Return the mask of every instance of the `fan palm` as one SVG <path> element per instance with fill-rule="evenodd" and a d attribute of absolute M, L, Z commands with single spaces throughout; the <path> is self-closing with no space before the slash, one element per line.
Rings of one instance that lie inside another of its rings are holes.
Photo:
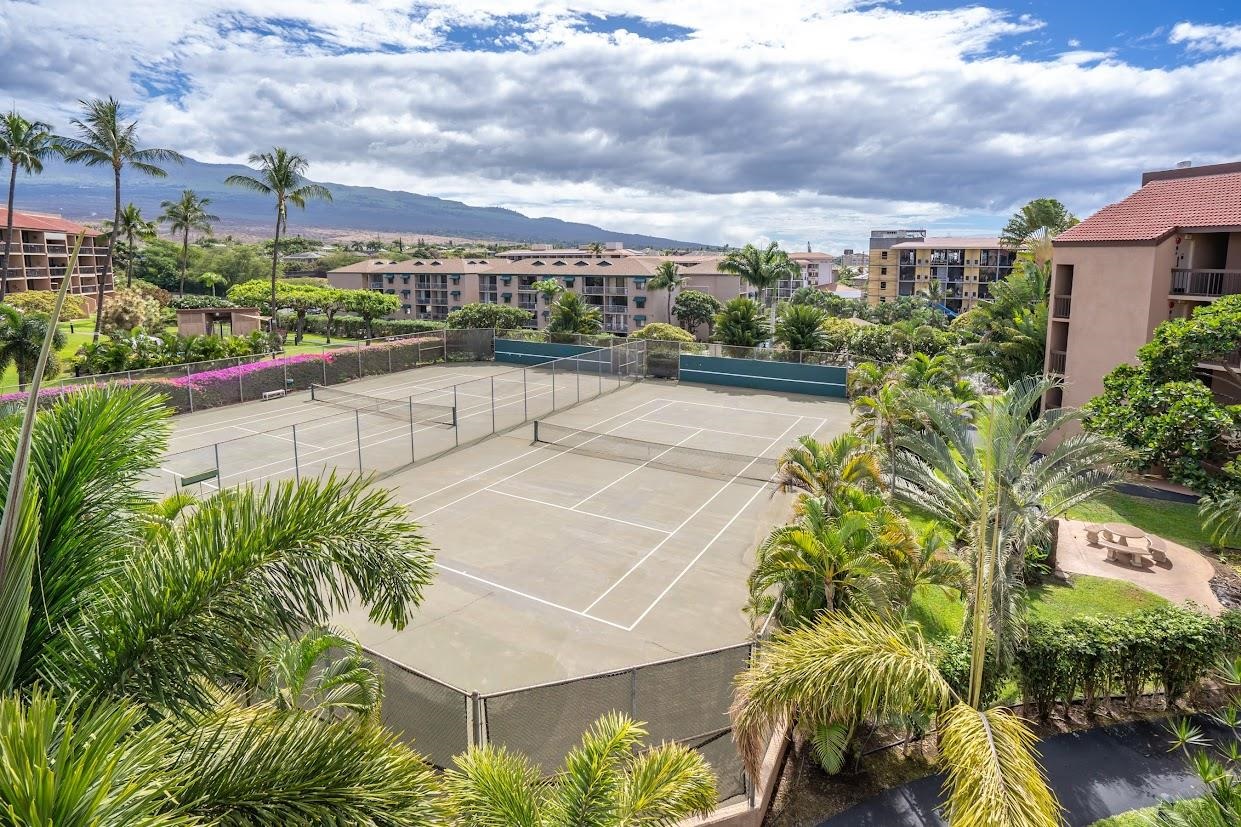
<path fill-rule="evenodd" d="M 800 304 L 787 306 L 776 322 L 775 329 L 775 341 L 791 351 L 820 351 L 826 348 L 827 336 L 821 325 L 828 317 L 825 311 L 813 305 Z"/>
<path fill-rule="evenodd" d="M 677 744 L 666 744 L 643 751 L 639 749 L 646 734 L 643 726 L 613 712 L 596 722 L 551 781 L 544 781 L 542 772 L 525 758 L 494 745 L 475 748 L 454 759 L 455 767 L 445 774 L 447 824 L 456 827 L 624 827 L 628 825 L 671 825 L 696 815 L 706 815 L 716 804 L 716 786 L 710 767 L 700 754 Z"/>
<path fill-rule="evenodd" d="M 96 321 L 93 340 L 98 340 L 102 326 L 103 299 L 106 283 L 112 274 L 114 257 L 121 221 L 121 186 L 122 170 L 127 166 L 147 176 L 164 178 L 168 173 L 158 164 L 170 162 L 181 164 L 185 158 L 171 149 L 149 148 L 139 149 L 136 121 L 124 122 L 120 103 L 112 98 L 79 101 L 84 110 L 82 116 L 71 121 L 78 131 L 79 138 L 60 138 L 66 161 L 91 166 L 107 166 L 112 169 L 114 189 L 114 212 L 105 259 L 104 272 L 97 277 L 96 294 Z"/>
<path fill-rule="evenodd" d="M 33 377 L 43 341 L 48 331 L 49 321 L 47 316 L 34 313 L 22 313 L 10 305 L 0 303 L 0 372 L 11 364 L 15 366 L 19 388 L 23 390 Z M 66 342 L 65 333 L 57 327 L 53 334 L 53 347 L 58 350 L 64 347 Z M 54 377 L 60 368 L 59 361 L 51 357 L 44 372 L 45 377 Z"/>
<path fill-rule="evenodd" d="M 661 290 L 666 291 L 666 316 L 668 323 L 672 322 L 672 305 L 674 291 L 682 288 L 689 280 L 679 274 L 678 265 L 672 261 L 664 261 L 659 264 L 655 271 L 654 275 L 647 284 L 648 290 Z"/>
<path fill-rule="evenodd" d="M 548 327 L 548 332 L 579 334 L 596 334 L 602 329 L 602 316 L 599 308 L 589 305 L 576 292 L 564 291 L 551 307 L 551 317 Z"/>
<path fill-rule="evenodd" d="M 136 254 L 136 249 L 135 245 L 137 240 L 147 241 L 156 237 L 157 233 L 156 223 L 144 219 L 140 209 L 131 202 L 122 210 L 120 217 L 119 232 L 126 237 L 126 251 L 127 255 L 126 264 L 127 286 L 132 286 Z M 104 229 L 110 233 L 112 229 L 112 222 L 108 220 L 103 222 Z"/>
<path fill-rule="evenodd" d="M 795 445 L 785 450 L 777 460 L 778 470 L 776 480 L 780 492 L 800 491 L 812 497 L 823 499 L 830 507 L 842 487 L 851 486 L 877 492 L 882 486 L 882 473 L 878 455 L 873 446 L 852 433 L 843 433 L 826 442 L 822 442 L 809 435 L 800 436 Z"/>
<path fill-rule="evenodd" d="M 226 184 L 237 186 L 274 198 L 276 202 L 276 221 L 272 249 L 270 280 L 271 306 L 273 310 L 271 320 L 272 331 L 276 330 L 276 284 L 278 275 L 280 240 L 281 233 L 287 230 L 287 212 L 289 204 L 304 209 L 308 200 L 316 199 L 332 201 L 331 191 L 321 185 L 307 182 L 304 176 L 309 163 L 302 155 L 289 152 L 285 147 L 275 147 L 271 152 L 255 153 L 249 156 L 248 163 L 258 166 L 258 176 L 232 175 L 225 180 Z"/>
<path fill-rule="evenodd" d="M 775 289 L 781 280 L 793 280 L 800 274 L 800 266 L 790 259 L 785 251 L 781 250 L 777 242 L 771 242 L 767 247 L 761 249 L 750 243 L 741 250 L 728 253 L 717 266 L 719 271 L 739 276 L 742 282 L 758 291 L 761 299 L 770 312 L 770 328 L 775 327 Z"/>
<path fill-rule="evenodd" d="M 211 199 L 198 196 L 193 190 L 185 189 L 177 201 L 167 200 L 161 202 L 162 213 L 158 219 L 161 223 L 167 223 L 172 234 L 182 233 L 182 249 L 179 293 L 184 295 L 188 263 L 189 235 L 191 231 L 210 234 L 214 222 L 219 221 L 218 217 L 207 212 Z"/>
<path fill-rule="evenodd" d="M 10 169 L 4 247 L 0 267 L 0 302 L 7 294 L 7 282 L 14 228 L 14 210 L 15 194 L 18 172 L 23 170 L 27 175 L 40 174 L 43 169 L 43 161 L 60 152 L 59 139 L 51 133 L 51 126 L 39 121 L 29 121 L 12 109 L 0 119 L 0 155 L 10 163 Z"/>
<path fill-rule="evenodd" d="M 950 403 L 915 392 L 908 403 L 923 427 L 906 431 L 899 439 L 895 458 L 899 477 L 895 491 L 898 497 L 929 513 L 968 545 L 975 580 L 973 596 L 986 595 L 998 663 L 1004 664 L 1021 633 L 1023 560 L 1027 550 L 1045 540 L 1052 520 L 1106 489 L 1116 478 L 1112 467 L 1124 456 L 1113 441 L 1087 432 L 1055 441 L 1056 432 L 1077 415 L 1055 410 L 1036 414 L 1042 395 L 1055 384 L 1049 380 L 1027 379 L 980 403 L 972 427 Z M 985 645 L 987 629 L 975 629 L 974 645 Z"/>

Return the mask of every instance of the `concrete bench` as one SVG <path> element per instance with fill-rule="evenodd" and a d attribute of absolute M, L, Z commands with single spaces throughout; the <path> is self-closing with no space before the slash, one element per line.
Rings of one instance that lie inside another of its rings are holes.
<path fill-rule="evenodd" d="M 1147 539 L 1150 554 L 1158 563 L 1168 563 L 1169 559 L 1166 552 L 1167 547 L 1165 541 L 1161 538 L 1156 536 L 1150 535 Z"/>
<path fill-rule="evenodd" d="M 278 389 L 267 391 L 262 393 L 261 397 L 263 401 L 267 401 L 278 398 L 282 398 L 286 395 L 286 391 L 283 389 Z"/>
<path fill-rule="evenodd" d="M 1091 545 L 1098 546 L 1099 544 L 1100 534 L 1105 528 L 1099 524 L 1089 524 L 1085 526 L 1087 542 Z"/>
<path fill-rule="evenodd" d="M 1107 560 L 1115 560 L 1119 557 L 1127 557 L 1131 566 L 1138 568 L 1144 568 L 1148 562 L 1153 565 L 1154 560 L 1152 554 L 1144 549 L 1136 547 L 1123 545 L 1100 538 L 1098 541 L 1099 545 L 1107 549 Z"/>

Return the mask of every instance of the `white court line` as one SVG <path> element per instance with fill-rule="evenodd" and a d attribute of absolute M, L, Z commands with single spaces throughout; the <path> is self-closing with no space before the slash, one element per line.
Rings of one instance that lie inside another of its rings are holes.
<path fill-rule="evenodd" d="M 544 459 L 527 466 L 488 485 L 497 485 L 539 466 L 572 452 L 568 451 L 566 452 L 554 453 L 550 456 Z M 414 520 L 421 520 L 428 516 L 462 501 L 474 495 L 475 492 L 471 492 L 463 496 L 423 514 L 415 516 Z M 616 430 L 627 425 L 631 424 L 632 420 L 621 423 L 608 431 L 597 435 L 582 443 L 583 445 L 602 436 L 609 434 Z M 623 415 L 630 412 L 626 411 L 608 418 L 590 427 L 596 427 L 600 424 Z M 648 401 L 630 410 L 635 410 L 651 403 Z M 521 456 L 543 449 L 539 447 Z M 510 460 L 503 464 L 514 461 Z"/>
<path fill-rule="evenodd" d="M 589 605 L 583 610 L 588 612 L 606 597 L 659 550 L 691 521 L 727 489 L 747 470 L 758 460 L 756 456 L 726 483 L 716 491 L 692 513 L 668 536 L 657 544 L 630 567 L 628 571 L 610 586 Z M 798 417 L 784 432 L 770 440 L 764 451 L 769 449 L 784 437 L 800 423 L 802 417 Z M 731 525 L 742 511 L 738 511 L 727 524 Z M 756 494 L 766 489 L 765 485 L 756 490 Z M 701 557 L 702 551 L 697 557 Z"/>
<path fill-rule="evenodd" d="M 439 494 L 449 489 L 457 486 L 530 455 L 545 450 L 542 445 L 479 471 L 452 483 L 446 485 L 406 502 L 404 506 L 408 507 L 422 500 Z M 638 405 L 595 423 L 591 427 L 595 427 L 618 417 L 623 416 L 659 400 L 648 400 Z M 496 484 L 504 480 L 499 480 Z"/>
<path fill-rule="evenodd" d="M 571 510 L 576 510 L 582 505 L 648 465 L 703 431 L 699 429 L 677 443 L 669 446 L 658 454 L 599 489 L 572 506 Z M 644 421 L 640 418 L 634 421 Z"/>
<path fill-rule="evenodd" d="M 736 411 L 777 416 L 788 418 L 807 419 L 813 421 L 821 421 L 820 417 L 812 417 L 804 415 L 797 415 L 765 410 L 756 409 L 742 408 L 730 405 L 724 405 L 683 400 L 671 400 L 681 404 L 686 404 L 704 407 L 709 407 L 732 411 Z"/>
<path fill-rule="evenodd" d="M 290 437 L 281 436 L 273 431 L 259 431 L 239 426 L 232 426 L 245 432 L 249 435 L 263 435 L 267 437 L 286 441 L 291 443 L 295 441 Z M 325 450 L 323 448 L 300 439 L 296 441 L 298 445 L 305 445 L 315 450 Z"/>
<path fill-rule="evenodd" d="M 530 600 L 540 604 L 625 631 L 631 631 L 620 624 L 600 618 L 594 617 L 585 613 L 571 608 L 518 590 L 448 566 L 438 562 L 434 564 L 439 568 L 486 585 Z"/>
<path fill-rule="evenodd" d="M 557 509 L 573 512 L 601 519 L 663 534 L 669 534 L 668 530 L 622 519 L 577 508 L 512 493 L 488 486 L 479 490 Z"/>
<path fill-rule="evenodd" d="M 770 437 L 765 434 L 753 434 L 730 431 L 713 428 L 699 428 L 695 426 L 644 417 L 637 421 L 647 422 L 679 428 L 694 430 L 733 436 L 757 439 L 769 439 Z"/>
<path fill-rule="evenodd" d="M 742 507 L 736 511 L 726 523 L 698 553 L 676 576 L 627 629 L 632 632 L 676 585 L 685 574 L 699 561 L 714 544 L 749 507 L 757 497 L 767 489 L 767 483 L 755 490 Z M 782 438 L 800 422 L 800 418 L 768 445 L 768 449 Z M 734 477 L 733 482 L 758 459 L 756 458 Z"/>

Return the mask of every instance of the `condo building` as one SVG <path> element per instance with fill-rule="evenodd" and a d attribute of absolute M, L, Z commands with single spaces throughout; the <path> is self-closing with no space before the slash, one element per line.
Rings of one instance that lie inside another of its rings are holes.
<path fill-rule="evenodd" d="M 1063 387 L 1051 390 L 1046 402 L 1051 407 L 1079 407 L 1103 391 L 1103 377 L 1120 363 L 1136 363 L 1136 350 L 1149 341 L 1156 326 L 1167 319 L 1189 316 L 1196 308 L 1241 291 L 1241 162 L 1144 173 L 1139 190 L 1117 203 L 1109 205 L 1054 239 L 1046 373 L 1063 378 Z M 1207 383 L 1221 366 L 1201 365 Z M 1224 382 L 1213 386 L 1217 393 L 1231 393 Z M 1231 367 L 1241 367 L 1241 361 L 1234 356 Z"/>
<path fill-rule="evenodd" d="M 14 210 L 13 216 L 13 235 L 4 275 L 7 294 L 31 290 L 58 291 L 65 277 L 70 278 L 69 293 L 80 296 L 88 310 L 93 312 L 99 279 L 104 278 L 107 247 L 107 237 L 94 230 L 56 216 Z M 69 260 L 78 233 L 85 235 L 76 266 L 69 272 Z M 0 256 L 2 256 L 8 221 L 7 209 L 0 207 Z M 110 292 L 113 286 L 109 275 L 104 292 Z"/>
<path fill-rule="evenodd" d="M 395 318 L 444 320 L 451 311 L 476 302 L 512 305 L 533 313 L 532 327 L 545 327 L 551 318 L 550 304 L 533 288 L 537 281 L 552 279 L 566 289 L 579 293 L 587 303 L 601 310 L 605 331 L 624 335 L 652 322 L 669 322 L 665 292 L 648 290 L 647 286 L 661 262 L 674 261 L 686 283 L 683 289 L 700 290 L 725 302 L 740 295 L 755 295 L 737 277 L 717 270 L 721 255 L 645 255 L 613 246 L 599 253 L 575 249 L 533 248 L 507 251 L 488 258 L 413 259 L 399 262 L 372 259 L 330 271 L 328 277 L 333 286 L 346 289 L 374 289 L 397 296 L 401 304 Z M 791 294 L 803 280 L 789 280 L 777 292 Z"/>
<path fill-rule="evenodd" d="M 933 290 L 931 284 L 937 282 L 943 305 L 953 313 L 965 312 L 989 296 L 990 284 L 1009 276 L 1016 258 L 1016 251 L 1006 248 L 995 237 L 927 237 L 925 230 L 872 230 L 867 298 L 871 305 Z"/>

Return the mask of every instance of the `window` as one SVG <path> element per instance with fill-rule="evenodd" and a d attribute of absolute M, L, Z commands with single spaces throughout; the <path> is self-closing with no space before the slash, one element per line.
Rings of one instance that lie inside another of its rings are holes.
<path fill-rule="evenodd" d="M 887 289 L 887 285 L 886 281 L 881 281 L 880 284 L 880 288 L 881 290 L 885 290 Z"/>
<path fill-rule="evenodd" d="M 887 252 L 886 250 L 881 252 L 881 259 L 887 260 L 888 256 L 888 250 Z"/>
<path fill-rule="evenodd" d="M 881 267 L 880 274 L 882 275 L 886 275 L 887 273 L 887 268 L 885 267 Z"/>

